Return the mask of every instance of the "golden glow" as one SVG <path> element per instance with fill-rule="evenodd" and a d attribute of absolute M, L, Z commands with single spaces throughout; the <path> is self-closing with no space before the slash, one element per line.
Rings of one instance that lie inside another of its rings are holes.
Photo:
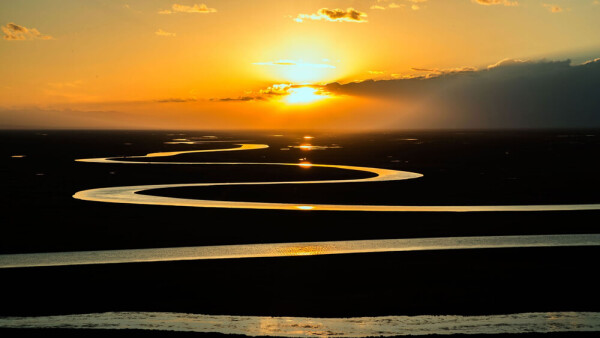
<path fill-rule="evenodd" d="M 296 84 L 312 83 L 324 80 L 326 78 L 331 77 L 331 73 L 334 72 L 336 67 L 332 65 L 324 63 L 305 63 L 301 61 L 289 60 L 279 60 L 272 62 L 260 62 L 254 63 L 254 65 L 269 66 L 268 68 L 274 68 L 275 72 L 278 76 L 277 77 Z"/>
<path fill-rule="evenodd" d="M 313 148 L 313 146 L 308 144 L 304 144 L 306 145 L 300 145 L 298 148 L 302 150 L 312 150 Z"/>
<path fill-rule="evenodd" d="M 317 255 L 326 253 L 330 251 L 330 248 L 326 246 L 316 245 L 304 245 L 302 246 L 286 248 L 284 253 L 289 256 L 302 256 Z"/>
<path fill-rule="evenodd" d="M 298 206 L 295 208 L 302 210 L 311 210 L 315 208 L 312 206 Z"/>
<path fill-rule="evenodd" d="M 281 71 L 283 78 L 287 79 L 292 82 L 297 83 L 307 83 L 314 82 L 322 80 L 325 76 L 330 70 L 326 68 L 311 67 L 299 66 L 289 66 Z"/>
<path fill-rule="evenodd" d="M 327 98 L 328 96 L 320 94 L 317 89 L 309 87 L 300 87 L 298 88 L 291 88 L 288 95 L 284 99 L 285 102 L 289 104 L 306 104 L 318 101 Z"/>
<path fill-rule="evenodd" d="M 299 166 L 303 168 L 308 168 L 312 167 L 312 163 L 304 161 L 300 163 Z"/>
<path fill-rule="evenodd" d="M 312 139 L 315 137 L 311 136 L 305 136 L 302 138 L 307 139 Z"/>

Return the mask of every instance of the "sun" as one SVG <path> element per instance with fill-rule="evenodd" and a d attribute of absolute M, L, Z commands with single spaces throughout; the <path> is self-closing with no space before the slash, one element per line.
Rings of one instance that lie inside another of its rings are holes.
<path fill-rule="evenodd" d="M 299 87 L 295 88 L 289 88 L 289 94 L 285 96 L 284 101 L 289 104 L 306 104 L 315 102 L 326 98 L 329 96 L 321 94 L 317 89 L 310 87 Z"/>

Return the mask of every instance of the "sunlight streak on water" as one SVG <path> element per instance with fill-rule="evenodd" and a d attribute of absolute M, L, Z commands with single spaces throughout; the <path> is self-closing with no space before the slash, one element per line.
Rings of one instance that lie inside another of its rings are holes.
<path fill-rule="evenodd" d="M 546 333 L 551 332 L 600 331 L 600 313 L 592 312 L 521 313 L 501 315 L 465 316 L 450 315 L 434 316 L 430 315 L 336 318 L 242 316 L 212 315 L 156 312 L 109 312 L 103 313 L 33 317 L 0 317 L 0 327 L 11 328 L 121 329 L 164 330 L 191 332 L 216 332 L 228 334 L 239 334 L 251 336 L 311 337 L 320 336 L 353 337 L 411 335 L 454 334 L 512 334 L 530 332 Z"/>
<path fill-rule="evenodd" d="M 192 150 L 182 151 L 162 152 L 150 153 L 146 155 L 138 156 L 128 156 L 127 159 L 138 159 L 158 157 L 168 157 L 182 154 L 199 153 L 216 152 L 237 151 L 261 149 L 267 149 L 269 146 L 265 144 L 237 144 L 238 147 L 219 149 Z M 146 164 L 150 163 L 155 164 L 195 164 L 188 162 L 179 162 L 175 163 L 171 162 L 157 162 L 135 161 L 123 161 L 116 158 L 90 158 L 88 159 L 77 159 L 76 162 L 103 163 L 139 164 Z"/>
<path fill-rule="evenodd" d="M 537 235 L 515 236 L 452 237 L 342 241 L 290 243 L 255 244 L 142 249 L 90 251 L 0 255 L 0 268 L 55 266 L 169 261 L 248 258 L 279 257 L 307 255 L 344 254 L 361 253 L 472 249 L 519 248 L 580 246 L 600 246 L 600 234 L 579 234 L 577 235 Z"/>

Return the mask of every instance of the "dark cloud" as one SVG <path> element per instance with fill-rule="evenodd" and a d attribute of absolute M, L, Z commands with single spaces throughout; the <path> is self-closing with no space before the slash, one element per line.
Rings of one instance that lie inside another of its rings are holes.
<path fill-rule="evenodd" d="M 276 96 L 280 96 L 289 94 L 289 89 L 295 86 L 288 84 L 275 84 L 271 86 L 264 89 L 260 89 L 259 91 L 254 93 L 250 92 L 249 95 L 241 96 L 234 98 L 213 98 L 209 101 L 218 102 L 238 102 L 261 101 L 265 101 L 272 97 Z"/>
<path fill-rule="evenodd" d="M 33 40 L 38 39 L 45 40 L 49 40 L 53 39 L 51 36 L 42 34 L 35 28 L 27 28 L 23 26 L 18 25 L 14 23 L 9 23 L 1 27 L 1 29 L 4 34 L 3 39 L 8 40 Z"/>
<path fill-rule="evenodd" d="M 27 29 L 24 27 L 17 25 L 13 23 L 10 23 L 6 25 L 7 28 L 13 31 L 18 32 L 27 32 Z"/>
<path fill-rule="evenodd" d="M 325 90 L 333 93 L 360 96 L 378 97 L 394 103 L 394 110 L 386 113 L 388 117 L 408 115 L 418 117 L 411 122 L 416 127 L 490 128 L 581 127 L 600 126 L 600 96 L 597 91 L 600 86 L 600 58 L 580 65 L 571 65 L 570 60 L 529 62 L 514 60 L 504 60 L 485 69 L 457 72 L 440 72 L 434 76 L 424 76 L 407 79 L 383 80 L 377 81 L 371 80 L 346 84 L 334 83 L 324 86 Z"/>
<path fill-rule="evenodd" d="M 163 103 L 179 103 L 192 102 L 196 102 L 197 100 L 198 99 L 188 98 L 169 98 L 167 99 L 163 99 L 157 100 L 154 102 Z"/>
<path fill-rule="evenodd" d="M 295 89 L 304 87 L 308 87 L 315 88 L 317 95 L 322 95 L 326 94 L 324 89 L 322 86 L 308 85 L 280 84 L 274 84 L 266 88 L 256 91 L 247 93 L 247 95 L 234 98 L 213 98 L 209 101 L 218 102 L 237 102 L 260 101 L 266 101 L 280 97 L 286 96 L 292 94 Z"/>
<path fill-rule="evenodd" d="M 239 102 L 256 101 L 260 101 L 265 100 L 265 98 L 261 96 L 239 96 L 241 97 L 233 98 L 215 98 L 211 99 L 211 101 L 218 102 Z"/>
<path fill-rule="evenodd" d="M 350 8 L 348 10 L 336 9 L 331 9 L 323 8 L 318 11 L 319 15 L 325 16 L 334 21 L 337 20 L 342 20 L 344 19 L 352 21 L 363 21 L 366 14 Z"/>
<path fill-rule="evenodd" d="M 312 20 L 324 20 L 338 22 L 367 22 L 366 18 L 367 14 L 359 11 L 352 8 L 345 9 L 336 9 L 320 8 L 316 14 L 299 14 L 294 20 L 297 22 L 302 22 L 307 19 Z"/>

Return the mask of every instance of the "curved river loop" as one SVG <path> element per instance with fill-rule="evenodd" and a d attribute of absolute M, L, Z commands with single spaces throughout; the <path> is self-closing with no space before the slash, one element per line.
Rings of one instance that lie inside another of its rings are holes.
<path fill-rule="evenodd" d="M 411 172 L 377 168 L 340 165 L 296 163 L 215 162 L 159 162 L 142 160 L 149 158 L 173 156 L 186 153 L 214 152 L 251 150 L 268 148 L 267 144 L 239 144 L 240 147 L 221 149 L 152 153 L 142 156 L 133 156 L 124 160 L 117 158 L 100 158 L 78 159 L 77 162 L 97 163 L 188 165 L 248 165 L 317 167 L 324 168 L 332 168 L 372 173 L 373 177 L 357 179 L 305 181 L 253 182 L 199 183 L 148 185 L 100 188 L 80 191 L 72 196 L 76 199 L 101 202 L 137 204 L 217 208 L 296 210 L 391 212 L 503 212 L 538 211 L 600 210 L 600 204 L 565 204 L 543 205 L 493 205 L 421 206 L 399 205 L 359 205 L 337 204 L 305 204 L 204 200 L 166 197 L 142 194 L 139 193 L 149 190 L 168 188 L 223 186 L 297 184 L 328 184 L 396 181 L 419 178 L 422 174 Z"/>

